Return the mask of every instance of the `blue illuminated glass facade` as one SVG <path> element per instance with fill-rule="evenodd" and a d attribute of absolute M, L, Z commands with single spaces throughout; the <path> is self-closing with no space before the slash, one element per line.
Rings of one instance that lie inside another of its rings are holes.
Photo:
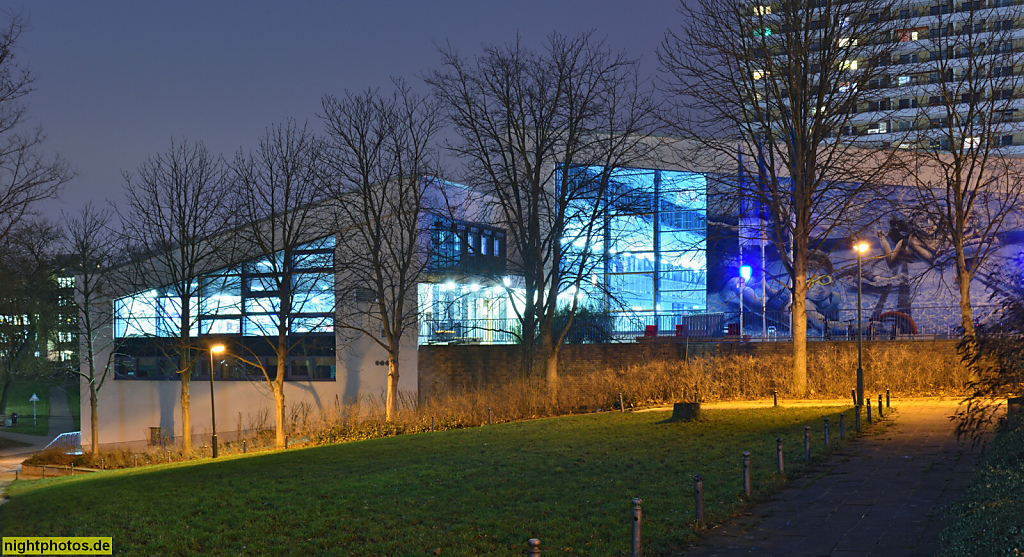
<path fill-rule="evenodd" d="M 280 251 L 274 255 L 277 261 L 264 258 L 211 272 L 199 277 L 199 296 L 193 299 L 190 315 L 197 316 L 190 325 L 191 336 L 208 335 L 276 336 L 280 308 L 279 277 L 272 270 L 285 268 Z M 290 333 L 326 333 L 334 331 L 334 237 L 329 236 L 306 244 L 294 251 L 289 267 L 293 270 L 291 282 L 292 310 L 288 317 Z M 161 287 L 114 300 L 115 337 L 169 337 L 178 335 L 181 318 L 181 302 L 170 287 Z"/>
<path fill-rule="evenodd" d="M 600 195 L 583 195 L 576 205 L 601 203 L 603 224 L 600 237 L 590 243 L 591 249 L 602 254 L 592 272 L 591 285 L 603 285 L 603 306 L 606 311 L 636 313 L 676 313 L 705 310 L 707 301 L 707 180 L 703 175 L 690 172 L 625 168 L 611 171 L 608 185 Z M 587 180 L 596 184 L 603 169 L 592 167 L 570 169 L 576 180 Z M 571 247 L 572 239 L 587 236 L 580 231 L 583 224 L 573 225 L 570 220 L 566 236 Z M 579 207 L 579 214 L 588 214 L 584 207 Z"/>

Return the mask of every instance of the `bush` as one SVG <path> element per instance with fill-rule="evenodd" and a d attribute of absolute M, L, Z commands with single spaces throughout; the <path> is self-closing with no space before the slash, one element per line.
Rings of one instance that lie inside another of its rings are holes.
<path fill-rule="evenodd" d="M 1024 550 L 1024 420 L 1020 415 L 1004 423 L 999 428 L 984 460 L 975 476 L 971 486 L 946 513 L 952 522 L 942 533 L 942 555 L 984 555 L 989 556 L 1008 555 L 1021 555 Z"/>

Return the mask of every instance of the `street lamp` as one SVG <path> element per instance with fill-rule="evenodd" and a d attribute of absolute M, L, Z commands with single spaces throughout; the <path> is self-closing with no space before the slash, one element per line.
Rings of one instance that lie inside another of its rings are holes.
<path fill-rule="evenodd" d="M 745 287 L 745 282 L 751 278 L 751 267 L 748 265 L 742 265 L 739 270 L 740 275 L 739 280 L 739 336 L 742 341 L 743 337 L 744 327 L 743 320 L 743 298 Z"/>
<path fill-rule="evenodd" d="M 223 352 L 226 346 L 218 344 L 210 347 L 210 378 L 211 400 L 212 439 L 211 441 L 212 449 L 212 458 L 218 458 L 218 441 L 216 429 L 214 386 L 214 379 L 213 375 L 214 369 L 214 355 Z"/>
<path fill-rule="evenodd" d="M 864 381 L 862 363 L 862 255 L 868 251 L 869 247 L 867 243 L 862 241 L 854 245 L 854 249 L 857 253 L 857 349 L 858 356 L 857 379 L 857 406 L 858 412 L 863 403 L 864 391 Z"/>

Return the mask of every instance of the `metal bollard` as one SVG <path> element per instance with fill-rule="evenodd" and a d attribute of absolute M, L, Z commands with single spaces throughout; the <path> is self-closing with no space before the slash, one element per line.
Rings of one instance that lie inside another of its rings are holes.
<path fill-rule="evenodd" d="M 743 454 L 743 475 L 744 489 L 746 496 L 750 497 L 751 493 L 751 486 L 750 463 L 750 452 L 746 450 Z"/>
<path fill-rule="evenodd" d="M 805 436 L 804 440 L 805 450 L 805 462 L 809 463 L 810 459 L 810 426 L 805 426 Z"/>
<path fill-rule="evenodd" d="M 856 389 L 851 389 L 851 394 L 854 406 L 859 406 L 857 396 Z"/>
<path fill-rule="evenodd" d="M 773 403 L 774 407 L 778 407 L 778 392 L 777 390 L 773 390 Z"/>
<path fill-rule="evenodd" d="M 619 392 L 620 406 L 620 413 L 624 413 L 624 404 L 623 397 L 621 392 Z"/>
<path fill-rule="evenodd" d="M 380 424 L 377 424 L 377 436 L 378 438 L 381 437 L 381 428 Z"/>
<path fill-rule="evenodd" d="M 492 409 L 490 408 L 488 408 L 488 425 L 492 425 Z"/>
<path fill-rule="evenodd" d="M 101 470 L 105 470 L 105 459 L 101 459 Z"/>
<path fill-rule="evenodd" d="M 137 467 L 138 465 L 138 455 L 134 455 L 133 458 L 133 467 Z"/>
<path fill-rule="evenodd" d="M 845 440 L 845 413 L 840 413 L 840 435 L 841 441 Z"/>
<path fill-rule="evenodd" d="M 17 481 L 19 478 L 20 470 L 15 470 L 15 480 Z"/>
<path fill-rule="evenodd" d="M 890 390 L 888 389 L 886 389 L 886 407 L 887 409 L 890 408 Z"/>
<path fill-rule="evenodd" d="M 46 477 L 46 468 L 45 464 L 42 468 L 42 479 L 45 479 Z"/>
<path fill-rule="evenodd" d="M 704 513 L 703 496 L 702 480 L 700 475 L 693 475 L 694 484 L 695 512 L 697 522 L 700 527 L 704 527 L 705 523 Z"/>
<path fill-rule="evenodd" d="M 540 549 L 540 539 L 533 538 L 528 541 L 528 548 L 526 553 L 528 557 L 540 557 L 541 554 Z"/>
<path fill-rule="evenodd" d="M 824 440 L 826 447 L 830 447 L 830 439 L 829 422 L 829 418 L 824 418 Z"/>
<path fill-rule="evenodd" d="M 640 498 L 633 498 L 632 529 L 632 557 L 640 557 L 642 549 L 641 548 L 641 526 L 642 512 L 640 504 L 642 502 Z"/>
<path fill-rule="evenodd" d="M 872 425 L 872 419 L 871 406 L 870 401 L 865 405 L 866 411 L 866 417 L 868 425 Z"/>
<path fill-rule="evenodd" d="M 74 463 L 73 461 L 70 465 L 70 475 L 73 476 L 74 476 Z"/>
<path fill-rule="evenodd" d="M 243 440 L 242 449 L 243 454 L 246 454 L 247 450 L 247 441 Z"/>
<path fill-rule="evenodd" d="M 855 411 L 855 428 L 857 432 L 860 432 L 861 428 L 861 423 L 860 408 L 856 406 Z"/>
<path fill-rule="evenodd" d="M 289 439 L 287 435 L 284 438 L 284 448 L 287 449 L 289 445 Z"/>
<path fill-rule="evenodd" d="M 435 431 L 435 417 L 433 414 L 431 417 L 431 432 Z"/>
<path fill-rule="evenodd" d="M 778 472 L 780 475 L 784 475 L 784 465 L 783 446 L 783 442 L 781 438 L 776 438 L 777 446 L 777 450 Z"/>
<path fill-rule="evenodd" d="M 328 438 L 328 444 L 333 444 L 333 431 L 329 431 Z"/>
<path fill-rule="evenodd" d="M 167 454 L 167 460 L 168 464 L 170 464 L 172 460 L 170 451 L 168 451 Z"/>
<path fill-rule="evenodd" d="M 882 394 L 878 394 L 878 416 L 880 420 L 883 418 L 882 395 Z"/>

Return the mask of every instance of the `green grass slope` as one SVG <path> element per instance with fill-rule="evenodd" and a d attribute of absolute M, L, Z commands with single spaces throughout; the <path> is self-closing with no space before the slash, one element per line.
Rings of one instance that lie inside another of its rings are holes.
<path fill-rule="evenodd" d="M 755 497 L 781 485 L 775 474 L 775 438 L 786 439 L 787 472 L 799 470 L 803 463 L 803 425 L 813 426 L 815 454 L 822 455 L 821 418 L 838 423 L 836 407 L 706 411 L 707 422 L 667 423 L 668 412 L 603 413 L 372 440 L 313 448 L 14 484 L 8 492 L 13 498 L 0 508 L 0 533 L 4 536 L 112 536 L 116 554 L 305 555 L 522 555 L 528 538 L 540 537 L 545 554 L 626 555 L 630 549 L 631 498 L 643 498 L 643 535 L 646 554 L 664 554 L 695 541 L 692 474 L 704 475 L 705 506 L 709 521 L 723 520 L 743 507 L 741 454 L 751 450 Z"/>

